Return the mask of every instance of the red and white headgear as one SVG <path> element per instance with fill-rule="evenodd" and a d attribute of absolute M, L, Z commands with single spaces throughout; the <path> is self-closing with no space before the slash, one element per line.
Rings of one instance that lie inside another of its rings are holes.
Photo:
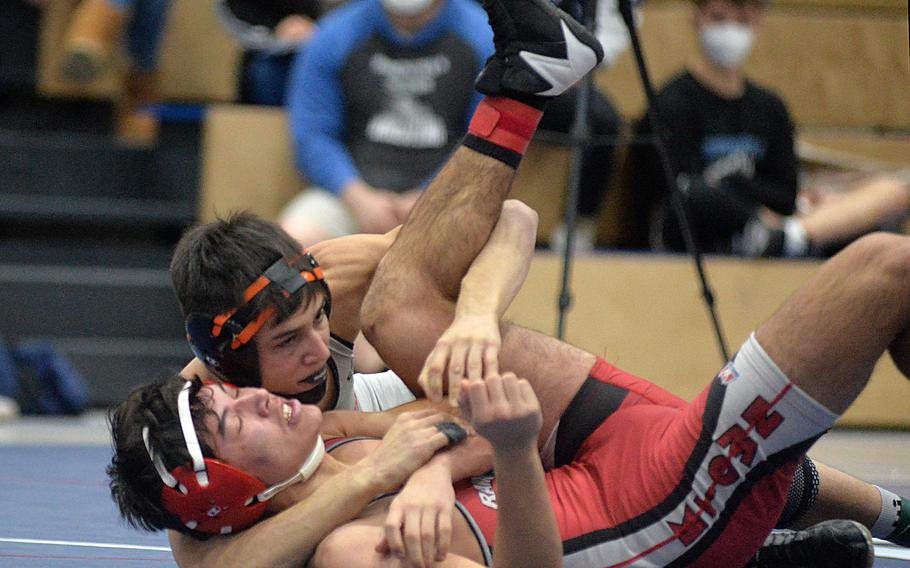
<path fill-rule="evenodd" d="M 245 529 L 259 520 L 265 511 L 267 501 L 280 491 L 294 483 L 308 479 L 319 466 L 325 454 L 323 439 L 317 436 L 316 445 L 296 474 L 268 488 L 257 478 L 246 472 L 213 458 L 204 458 L 193 423 L 189 399 L 193 381 L 186 381 L 178 396 L 178 415 L 184 439 L 193 464 L 182 465 L 168 471 L 160 457 L 151 447 L 149 427 L 145 426 L 142 431 L 143 440 L 150 458 L 163 483 L 161 496 L 164 508 L 179 519 L 189 529 L 207 534 L 227 534 Z"/>

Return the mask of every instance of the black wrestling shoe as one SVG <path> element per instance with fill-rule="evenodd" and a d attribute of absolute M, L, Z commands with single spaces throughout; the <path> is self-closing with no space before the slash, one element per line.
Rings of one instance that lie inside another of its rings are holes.
<path fill-rule="evenodd" d="M 784 530 L 776 530 L 771 533 L 749 567 L 756 568 L 869 568 L 874 564 L 874 549 L 871 534 L 867 528 L 858 522 L 847 520 L 829 520 L 812 526 L 806 529 L 794 531 Z"/>
<path fill-rule="evenodd" d="M 898 505 L 899 513 L 899 520 L 897 524 L 900 528 L 896 529 L 889 535 L 885 539 L 900 546 L 906 547 L 910 547 L 910 503 L 905 502 L 908 500 L 899 497 L 900 501 Z"/>
<path fill-rule="evenodd" d="M 594 68 L 603 58 L 603 50 L 597 39 L 580 24 L 547 0 L 482 0 L 494 35 L 495 52 L 488 60 L 476 83 L 476 88 L 485 95 L 510 97 L 519 100 L 536 97 L 551 97 L 561 94 Z"/>

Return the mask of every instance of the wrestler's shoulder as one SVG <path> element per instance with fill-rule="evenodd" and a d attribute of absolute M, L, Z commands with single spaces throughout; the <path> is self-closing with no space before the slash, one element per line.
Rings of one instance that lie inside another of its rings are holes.
<path fill-rule="evenodd" d="M 337 263 L 353 257 L 361 257 L 367 254 L 382 253 L 390 247 L 397 233 L 397 229 L 388 233 L 382 234 L 353 234 L 323 241 L 312 245 L 309 249 L 318 262 L 323 265 Z"/>

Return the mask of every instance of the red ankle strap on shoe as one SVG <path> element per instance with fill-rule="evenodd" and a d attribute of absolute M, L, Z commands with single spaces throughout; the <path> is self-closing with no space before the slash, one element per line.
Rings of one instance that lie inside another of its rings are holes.
<path fill-rule="evenodd" d="M 466 146 L 516 168 L 536 130 L 543 113 L 537 109 L 509 98 L 499 97 L 487 97 L 480 102 L 471 121 L 465 141 Z"/>
<path fill-rule="evenodd" d="M 524 153 L 535 132 L 543 113 L 537 109 L 511 99 L 500 97 L 487 97 L 480 102 L 469 127 L 469 133 L 511 150 L 520 154 Z"/>

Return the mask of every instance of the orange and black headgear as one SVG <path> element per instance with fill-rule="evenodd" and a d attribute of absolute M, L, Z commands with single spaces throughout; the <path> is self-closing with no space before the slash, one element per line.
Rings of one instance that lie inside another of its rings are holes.
<path fill-rule="evenodd" d="M 271 265 L 243 291 L 242 301 L 239 305 L 217 315 L 195 312 L 188 314 L 185 322 L 187 337 L 194 355 L 210 368 L 232 382 L 242 386 L 261 386 L 261 380 L 258 353 L 252 340 L 265 323 L 276 314 L 276 306 L 269 304 L 259 310 L 254 299 L 268 289 L 276 287 L 283 297 L 290 298 L 308 286 L 318 286 L 325 295 L 326 317 L 331 311 L 331 296 L 321 268 L 309 252 L 305 250 L 297 260 L 291 262 L 281 257 Z"/>

